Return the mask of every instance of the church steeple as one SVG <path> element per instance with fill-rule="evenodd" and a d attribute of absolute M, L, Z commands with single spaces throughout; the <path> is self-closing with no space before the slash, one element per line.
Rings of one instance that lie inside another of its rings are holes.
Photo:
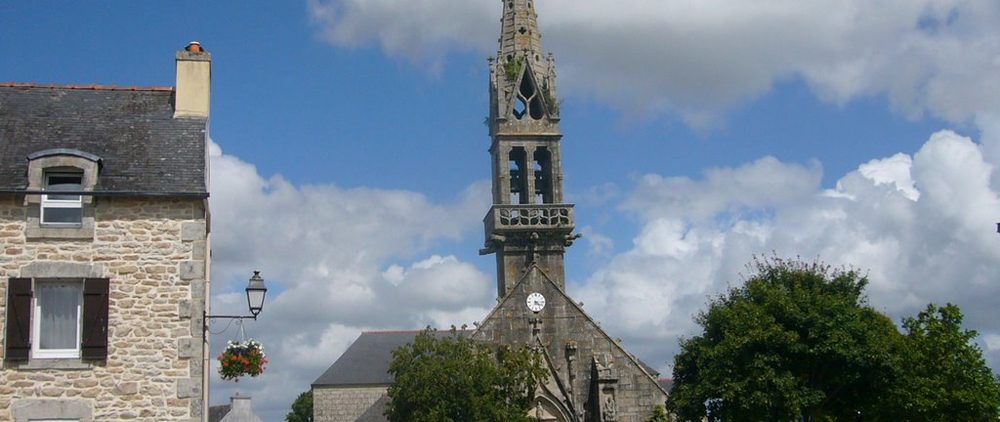
<path fill-rule="evenodd" d="M 536 265 L 564 289 L 564 249 L 571 244 L 574 225 L 573 205 L 563 203 L 563 175 L 561 163 L 559 116 L 554 58 L 543 54 L 533 0 L 503 0 L 504 9 L 498 57 L 490 60 L 491 70 L 490 96 L 491 100 L 490 124 L 493 183 L 493 206 L 486 218 L 486 245 L 481 254 L 497 253 L 498 296 L 504 297 L 530 266 Z"/>
<path fill-rule="evenodd" d="M 501 55 L 513 54 L 527 50 L 540 55 L 543 51 L 541 45 L 541 37 L 538 30 L 537 17 L 531 0 L 502 0 L 505 4 L 501 31 L 500 50 Z"/>
<path fill-rule="evenodd" d="M 543 52 L 533 0 L 503 0 L 504 13 L 497 57 L 491 60 L 491 132 L 558 133 L 559 109 L 556 92 L 554 59 Z"/>

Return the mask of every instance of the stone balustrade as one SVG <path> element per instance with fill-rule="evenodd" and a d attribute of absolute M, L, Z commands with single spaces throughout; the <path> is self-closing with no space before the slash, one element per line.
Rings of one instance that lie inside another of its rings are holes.
<path fill-rule="evenodd" d="M 556 230 L 565 231 L 568 235 L 574 228 L 574 206 L 570 204 L 519 204 L 517 205 L 494 205 L 484 219 L 487 238 L 495 233 L 523 231 Z"/>

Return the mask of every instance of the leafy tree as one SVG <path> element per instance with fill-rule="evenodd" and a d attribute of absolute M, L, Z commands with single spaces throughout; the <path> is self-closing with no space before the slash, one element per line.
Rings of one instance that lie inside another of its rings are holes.
<path fill-rule="evenodd" d="M 301 393 L 292 404 L 291 410 L 285 417 L 285 422 L 313 422 L 313 399 L 312 390 Z"/>
<path fill-rule="evenodd" d="M 653 415 L 645 421 L 648 422 L 671 422 L 666 412 L 664 407 L 660 405 L 656 405 L 654 409 Z"/>
<path fill-rule="evenodd" d="M 449 336 L 438 336 L 435 331 L 428 329 L 417 336 L 413 342 L 394 351 L 389 371 L 394 379 L 387 392 L 390 398 L 385 414 L 390 421 L 424 422 L 469 421 L 532 421 L 527 415 L 532 403 L 535 386 L 546 374 L 536 354 L 526 347 L 514 348 L 493 346 L 475 341 L 459 333 L 453 328 Z"/>
<path fill-rule="evenodd" d="M 871 415 L 896 379 L 894 352 L 902 338 L 890 319 L 869 307 L 863 292 L 868 280 L 853 270 L 832 270 L 826 265 L 770 258 L 754 260 L 750 267 L 755 273 L 743 285 L 711 300 L 707 309 L 695 318 L 704 331 L 701 335 L 681 341 L 681 352 L 675 357 L 673 386 L 667 403 L 669 410 L 682 420 L 700 421 L 704 418 L 729 421 L 854 420 L 860 412 Z"/>
<path fill-rule="evenodd" d="M 961 329 L 963 315 L 957 306 L 950 304 L 940 308 L 932 304 L 914 318 L 906 318 L 903 324 L 906 334 L 901 352 L 901 379 L 892 390 L 891 398 L 888 402 L 888 420 L 905 421 L 1000 421 L 1000 382 L 987 365 L 978 346 L 973 343 L 978 334 L 974 331 Z"/>

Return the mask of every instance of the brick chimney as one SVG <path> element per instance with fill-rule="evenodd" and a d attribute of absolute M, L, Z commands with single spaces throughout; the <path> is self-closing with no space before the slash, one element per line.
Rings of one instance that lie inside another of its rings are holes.
<path fill-rule="evenodd" d="M 208 118 L 210 108 L 211 74 L 211 54 L 204 50 L 198 41 L 192 41 L 183 50 L 176 52 L 176 89 L 174 117 L 193 117 Z"/>

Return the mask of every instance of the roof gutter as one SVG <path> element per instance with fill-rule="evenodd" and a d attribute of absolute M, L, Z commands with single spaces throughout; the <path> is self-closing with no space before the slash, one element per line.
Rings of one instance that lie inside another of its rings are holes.
<path fill-rule="evenodd" d="M 186 198 L 205 199 L 211 195 L 207 192 L 155 192 L 133 191 L 67 191 L 63 190 L 55 191 L 20 189 L 0 189 L 0 194 L 44 195 L 49 194 L 74 195 L 97 197 L 139 197 Z"/>

